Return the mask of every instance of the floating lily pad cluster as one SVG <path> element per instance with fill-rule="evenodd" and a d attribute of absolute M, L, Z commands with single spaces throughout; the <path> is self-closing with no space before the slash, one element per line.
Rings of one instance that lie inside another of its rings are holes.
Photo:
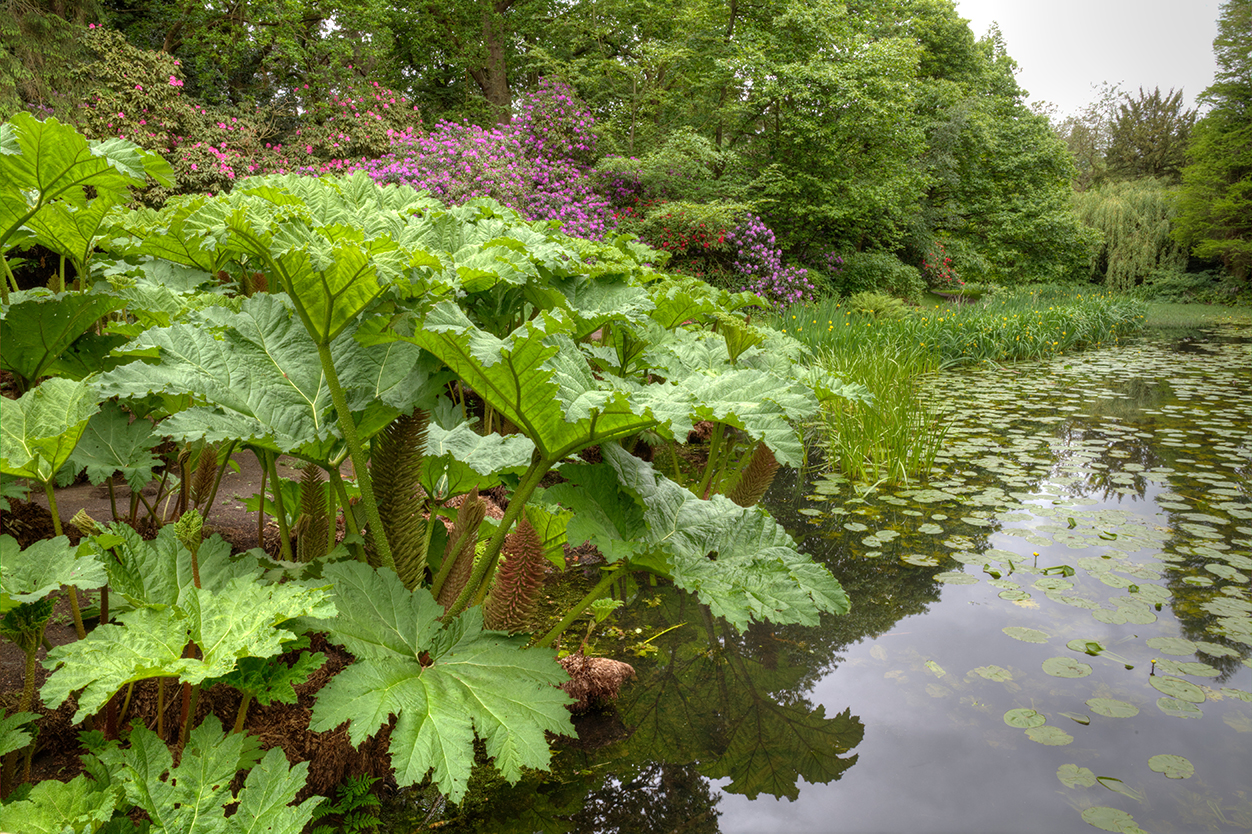
<path fill-rule="evenodd" d="M 1003 637 L 1018 644 L 1018 665 L 984 665 L 925 688 L 932 697 L 952 697 L 969 687 L 962 704 L 973 703 L 1042 746 L 1073 746 L 1078 763 L 1061 766 L 1056 776 L 1071 791 L 1108 789 L 1135 803 L 1164 788 L 1148 778 L 1204 780 L 1206 767 L 1167 747 L 1144 762 L 1121 761 L 1080 742 L 1083 732 L 1152 734 L 1176 718 L 1202 719 L 1210 703 L 1232 729 L 1252 728 L 1249 687 L 1222 684 L 1247 681 L 1252 656 L 1252 357 L 1246 347 L 1247 331 L 1213 334 L 1208 351 L 1180 356 L 1169 343 L 1152 342 L 1063 357 L 1032 366 L 972 370 L 961 377 L 946 448 L 938 456 L 928 484 L 881 494 L 853 492 L 836 477 L 817 483 L 811 496 L 827 517 L 808 521 L 832 531 L 850 560 L 872 558 L 881 569 L 931 572 L 937 594 L 1001 612 Z M 1087 824 L 1107 831 L 1140 831 L 1132 812 L 1104 804 L 1113 797 L 1074 793 L 1069 798 Z M 952 377 L 938 380 L 935 395 L 951 399 Z M 953 662 L 940 656 L 928 662 L 952 668 Z"/>

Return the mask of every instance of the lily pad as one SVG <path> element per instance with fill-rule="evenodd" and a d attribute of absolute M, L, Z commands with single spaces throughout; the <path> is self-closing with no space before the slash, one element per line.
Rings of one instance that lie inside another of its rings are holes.
<path fill-rule="evenodd" d="M 1167 655 L 1187 656 L 1195 653 L 1197 646 L 1195 642 L 1184 638 L 1176 637 L 1154 637 L 1146 641 L 1147 646 Z"/>
<path fill-rule="evenodd" d="M 1198 707 L 1191 703 L 1173 698 L 1163 697 L 1157 699 L 1157 705 L 1159 709 L 1169 715 L 1185 718 L 1198 718 L 1202 717 L 1203 711 Z"/>
<path fill-rule="evenodd" d="M 1003 719 L 1006 724 L 1010 726 L 1025 729 L 1041 727 L 1046 723 L 1046 717 L 1034 710 L 1021 708 L 1010 710 L 1004 714 Z"/>
<path fill-rule="evenodd" d="M 1158 674 L 1199 676 L 1206 677 L 1220 677 L 1221 671 L 1208 664 L 1200 662 L 1183 662 L 1168 660 L 1159 660 L 1156 664 L 1156 670 Z"/>
<path fill-rule="evenodd" d="M 1086 726 L 1090 724 L 1090 717 L 1084 714 L 1069 712 L 1062 712 L 1061 715 L 1070 719 L 1081 725 Z"/>
<path fill-rule="evenodd" d="M 933 578 L 937 581 L 947 584 L 962 585 L 976 584 L 979 580 L 978 578 L 960 571 L 949 571 L 935 574 Z"/>
<path fill-rule="evenodd" d="M 992 681 L 999 682 L 1004 682 L 1011 681 L 1013 677 L 1012 673 L 1008 670 L 997 665 L 988 665 L 972 669 L 970 674 L 975 674 Z"/>
<path fill-rule="evenodd" d="M 1184 779 L 1189 778 L 1194 774 L 1195 770 L 1191 762 L 1184 757 L 1170 754 L 1153 755 L 1149 760 L 1149 768 L 1155 772 L 1160 773 L 1171 779 Z"/>
<path fill-rule="evenodd" d="M 901 561 L 912 565 L 923 567 L 933 567 L 938 565 L 939 561 L 937 557 L 918 554 L 910 554 L 901 557 Z"/>
<path fill-rule="evenodd" d="M 1105 698 L 1089 698 L 1085 703 L 1093 712 L 1106 717 L 1132 717 L 1138 714 L 1139 708 L 1127 702 L 1115 699 Z"/>
<path fill-rule="evenodd" d="M 1068 788 L 1084 787 L 1093 787 L 1096 783 L 1096 776 L 1090 769 L 1073 764 L 1066 764 L 1059 767 L 1056 772 L 1057 778 Z"/>
<path fill-rule="evenodd" d="M 1087 664 L 1068 657 L 1054 657 L 1043 661 L 1042 666 L 1044 672 L 1054 677 L 1067 678 L 1080 678 L 1091 674 L 1093 670 L 1091 666 Z"/>
<path fill-rule="evenodd" d="M 1199 686 L 1176 677 L 1166 675 L 1164 676 L 1152 676 L 1149 681 L 1154 688 L 1168 696 L 1192 703 L 1202 703 L 1206 700 L 1206 696 Z"/>
<path fill-rule="evenodd" d="M 1013 638 L 1024 642 L 1035 643 L 1045 643 L 1051 637 L 1047 633 L 1039 630 L 1025 627 L 1015 626 L 1011 626 L 1001 629 L 1005 634 Z"/>
<path fill-rule="evenodd" d="M 1026 735 L 1033 741 L 1048 746 L 1062 746 L 1070 744 L 1074 740 L 1072 736 L 1059 728 L 1051 726 L 1038 726 L 1026 730 Z"/>

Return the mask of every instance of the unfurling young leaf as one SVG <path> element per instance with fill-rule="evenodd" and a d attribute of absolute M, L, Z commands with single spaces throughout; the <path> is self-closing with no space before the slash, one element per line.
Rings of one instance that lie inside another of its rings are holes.
<path fill-rule="evenodd" d="M 474 739 L 479 737 L 503 778 L 516 783 L 524 767 L 547 769 L 550 755 L 545 733 L 572 734 L 566 696 L 556 687 L 568 678 L 551 650 L 523 648 L 526 639 L 482 631 L 481 607 L 474 607 L 446 623 L 439 622 L 445 611 L 425 588 L 409 592 L 391 571 L 376 571 L 361 563 L 341 562 L 328 565 L 323 574 L 334 583 L 339 616 L 315 624 L 356 656 L 358 660 L 332 679 L 318 696 L 309 729 L 328 732 L 348 721 L 348 738 L 357 746 L 396 715 L 390 746 L 398 783 L 403 787 L 421 781 L 428 773 L 436 787 L 456 803 L 464 796 L 475 758 Z"/>

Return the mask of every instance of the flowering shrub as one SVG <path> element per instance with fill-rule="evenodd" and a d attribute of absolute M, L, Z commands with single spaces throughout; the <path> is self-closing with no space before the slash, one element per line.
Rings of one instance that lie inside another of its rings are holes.
<path fill-rule="evenodd" d="M 512 121 L 512 127 L 533 156 L 545 156 L 554 160 L 562 160 L 584 168 L 595 162 L 598 138 L 594 131 L 594 118 L 585 104 L 579 100 L 571 87 L 557 80 L 541 78 L 537 90 L 519 98 L 518 111 Z"/>
<path fill-rule="evenodd" d="M 592 117 L 563 84 L 543 82 L 537 91 L 520 99 L 520 114 L 513 124 L 486 128 L 464 123 L 440 122 L 430 133 L 393 135 L 392 152 L 381 158 L 346 165 L 347 170 L 365 169 L 376 181 L 404 183 L 428 191 L 445 203 L 459 204 L 475 197 L 488 196 L 520 212 L 530 220 L 559 220 L 565 233 L 592 239 L 600 238 L 615 225 L 608 201 L 600 195 L 582 164 L 596 148 Z"/>
<path fill-rule="evenodd" d="M 932 289 L 940 291 L 955 291 L 961 288 L 964 284 L 953 267 L 953 263 L 942 243 L 936 240 L 930 246 L 922 261 L 922 275 L 928 286 Z"/>
<path fill-rule="evenodd" d="M 816 300 L 820 293 L 808 270 L 797 266 L 784 267 L 774 233 L 759 217 L 750 214 L 740 225 L 726 234 L 726 239 L 736 251 L 734 269 L 744 283 L 742 288 L 754 292 L 779 306 Z"/>
<path fill-rule="evenodd" d="M 90 91 L 85 101 L 67 102 L 57 109 L 58 118 L 75 123 L 91 138 L 121 137 L 163 154 L 175 169 L 177 184 L 172 192 L 218 192 L 228 190 L 238 176 L 295 170 L 328 170 L 345 157 L 381 154 L 387 150 L 394 135 L 406 135 L 421 125 L 418 112 L 404 97 L 375 83 L 349 82 L 323 96 L 301 91 L 307 104 L 300 127 L 287 142 L 278 141 L 277 111 L 258 108 L 252 112 L 203 106 L 184 96 L 181 63 L 168 54 L 134 47 L 119 32 L 92 23 L 83 40 L 98 59 L 73 71 L 78 82 Z M 153 188 L 146 198 L 160 202 L 171 190 Z"/>

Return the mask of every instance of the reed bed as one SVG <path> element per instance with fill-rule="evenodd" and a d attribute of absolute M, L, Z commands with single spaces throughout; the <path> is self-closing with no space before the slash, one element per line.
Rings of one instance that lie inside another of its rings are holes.
<path fill-rule="evenodd" d="M 1147 310 L 1144 302 L 1121 295 L 1044 286 L 999 294 L 975 303 L 938 305 L 914 309 L 902 318 L 877 317 L 855 311 L 836 298 L 786 308 L 773 318 L 774 326 L 800 340 L 813 351 L 814 364 L 839 379 L 864 384 L 873 396 L 869 402 L 841 401 L 828 405 L 815 428 L 830 464 L 852 480 L 867 483 L 906 483 L 926 477 L 946 434 L 945 410 L 922 390 L 925 378 L 960 363 L 1033 359 L 1121 341 L 1141 327 Z"/>

